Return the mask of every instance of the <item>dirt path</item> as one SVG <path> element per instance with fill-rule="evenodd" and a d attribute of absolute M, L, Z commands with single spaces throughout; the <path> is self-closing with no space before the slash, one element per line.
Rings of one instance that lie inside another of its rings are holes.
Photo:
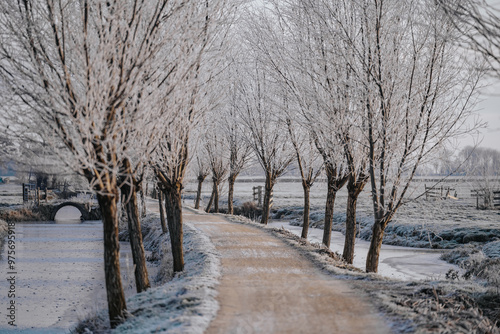
<path fill-rule="evenodd" d="M 185 209 L 185 221 L 208 235 L 221 255 L 222 271 L 221 282 L 218 289 L 220 309 L 217 316 L 211 324 L 206 333 L 371 333 L 389 333 L 389 329 L 380 316 L 376 314 L 364 296 L 349 288 L 347 282 L 334 279 L 324 274 L 296 250 L 283 241 L 256 227 L 230 222 L 221 216 L 200 214 Z"/>

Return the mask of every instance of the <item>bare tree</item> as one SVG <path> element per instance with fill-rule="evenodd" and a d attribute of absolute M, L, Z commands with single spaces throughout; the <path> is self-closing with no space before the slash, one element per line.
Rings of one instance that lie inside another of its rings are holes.
<path fill-rule="evenodd" d="M 122 163 L 122 169 L 121 174 L 125 176 L 119 177 L 119 187 L 121 192 L 122 204 L 125 208 L 128 222 L 129 239 L 133 258 L 136 290 L 139 293 L 148 289 L 150 285 L 146 263 L 145 252 L 143 244 L 139 208 L 137 196 L 137 190 L 141 188 L 143 171 L 139 172 L 133 169 L 129 159 L 125 158 Z M 140 175 L 141 180 L 136 177 Z"/>
<path fill-rule="evenodd" d="M 304 196 L 303 224 L 301 234 L 301 238 L 307 239 L 310 216 L 310 189 L 323 170 L 323 163 L 314 143 L 314 139 L 310 132 L 304 131 L 301 124 L 294 122 L 291 118 L 287 118 L 287 123 L 291 141 L 295 150 L 296 156 L 296 161 L 300 172 Z"/>
<path fill-rule="evenodd" d="M 188 159 L 188 146 L 190 127 L 190 123 L 189 116 L 184 115 L 179 117 L 180 124 L 168 124 L 178 131 L 171 133 L 165 133 L 158 150 L 159 155 L 154 161 L 154 170 L 159 182 L 160 189 L 164 194 L 168 229 L 170 236 L 173 259 L 173 264 L 174 272 L 179 272 L 184 270 L 184 260 L 182 243 L 183 239 L 182 198 L 183 181 L 187 167 Z"/>
<path fill-rule="evenodd" d="M 268 220 L 271 207 L 271 197 L 273 188 L 277 180 L 284 172 L 294 159 L 293 148 L 290 143 L 283 119 L 279 117 L 279 108 L 285 108 L 285 105 L 277 106 L 273 101 L 272 92 L 273 94 L 272 84 L 266 75 L 262 65 L 256 61 L 249 64 L 245 75 L 246 79 L 241 85 L 241 95 L 243 99 L 239 110 L 243 124 L 247 127 L 249 139 L 248 140 L 259 162 L 264 170 L 266 179 L 265 184 L 265 190 L 261 223 L 267 225 Z"/>
<path fill-rule="evenodd" d="M 118 195 L 118 179 L 126 179 L 125 184 L 136 188 L 139 183 L 138 174 L 128 174 L 148 158 L 145 153 L 142 161 L 135 160 L 151 145 L 155 146 L 154 133 L 163 133 L 169 119 L 180 110 L 189 112 L 192 107 L 195 87 L 190 86 L 199 71 L 200 53 L 210 41 L 209 37 L 222 14 L 223 1 L 199 3 L 161 0 L 147 2 L 139 0 L 113 1 L 87 0 L 47 1 L 43 3 L 27 1 L 1 3 L 0 21 L 2 42 L 0 48 L 0 84 L 8 94 L 2 94 L 2 109 L 9 118 L 16 133 L 38 144 L 49 144 L 73 170 L 85 176 L 96 193 L 103 216 L 106 284 L 111 325 L 115 328 L 125 317 L 126 306 L 120 277 L 117 209 Z M 177 178 L 172 186 L 173 202 L 180 204 L 180 189 Z M 183 131 L 175 140 L 185 144 L 188 138 Z M 165 100 L 171 104 L 171 109 L 157 108 Z M 181 86 L 185 93 L 171 93 Z M 184 147 L 175 154 L 182 159 Z M 185 103 L 185 107 L 179 107 L 177 103 Z M 139 139 L 131 142 L 127 138 Z M 136 229 L 140 235 L 140 225 Z"/>
<path fill-rule="evenodd" d="M 73 170 L 85 176 L 96 193 L 103 217 L 105 273 L 110 321 L 113 328 L 124 319 L 126 306 L 120 276 L 117 209 L 118 193 L 117 179 L 120 173 L 120 164 L 131 148 L 123 145 L 125 136 L 138 131 L 150 119 L 143 109 L 129 107 L 136 94 L 139 81 L 147 85 L 150 81 L 144 82 L 144 69 L 150 67 L 162 45 L 160 31 L 163 26 L 166 10 L 176 11 L 177 5 L 167 6 L 167 1 L 158 1 L 149 4 L 130 1 L 47 1 L 43 3 L 27 1 L 5 2 L 1 4 L 0 24 L 3 32 L 0 53 L 1 84 L 9 89 L 10 97 L 4 96 L 6 114 L 22 114 L 26 117 L 13 117 L 16 132 L 24 134 L 33 134 L 32 138 L 59 148 L 62 142 L 65 149 L 60 151 L 63 158 Z"/>
<path fill-rule="evenodd" d="M 361 127 L 364 138 L 362 142 L 369 148 L 368 163 L 375 219 L 372 232 L 372 238 L 366 264 L 366 271 L 377 272 L 380 249 L 385 229 L 403 202 L 416 170 L 423 158 L 450 138 L 468 131 L 463 125 L 465 121 L 472 114 L 471 105 L 480 74 L 473 71 L 463 55 L 457 49 L 453 42 L 457 37 L 457 32 L 450 21 L 442 18 L 434 1 L 366 1 L 348 4 L 336 11 L 330 10 L 328 15 L 343 13 L 337 18 L 338 25 L 330 30 L 341 32 L 338 36 L 344 43 L 348 54 L 357 56 L 350 64 L 358 87 L 366 87 L 363 99 L 365 107 L 359 114 L 362 118 Z M 355 38 L 347 32 L 354 22 L 362 33 Z"/>
<path fill-rule="evenodd" d="M 200 206 L 202 187 L 202 185 L 207 176 L 210 174 L 210 169 L 208 164 L 203 155 L 202 156 L 198 150 L 198 152 L 196 156 L 196 171 L 198 185 L 197 187 L 197 191 L 194 208 L 198 210 Z"/>
<path fill-rule="evenodd" d="M 457 38 L 457 32 L 449 21 L 440 19 L 437 3 L 430 1 L 379 1 L 333 2 L 321 1 L 274 2 L 274 15 L 280 20 L 259 20 L 260 31 L 271 31 L 265 36 L 273 42 L 265 44 L 265 37 L 253 44 L 264 54 L 305 111 L 315 110 L 316 115 L 306 111 L 305 116 L 315 128 L 316 143 L 325 160 L 325 170 L 331 177 L 332 194 L 342 183 L 334 184 L 334 180 L 345 182 L 350 177 L 349 192 L 348 233 L 344 257 L 351 261 L 353 248 L 352 237 L 355 226 L 355 200 L 366 182 L 368 173 L 371 180 L 375 219 L 372 242 L 367 261 L 367 271 L 376 271 L 383 231 L 401 205 L 416 169 L 425 156 L 454 136 L 469 130 L 462 126 L 471 113 L 471 106 L 479 77 L 453 43 Z M 324 243 L 329 245 L 327 223 L 330 213 L 326 210 Z M 341 151 L 346 160 L 345 164 L 339 157 Z M 292 64 L 293 71 L 283 64 Z M 321 126 L 326 123 L 330 128 Z"/>
<path fill-rule="evenodd" d="M 349 171 L 347 183 L 346 188 L 347 186 L 348 195 L 346 211 L 346 228 L 343 255 L 343 259 L 348 263 L 352 264 L 354 259 L 354 253 L 356 233 L 356 215 L 357 201 L 359 196 L 363 190 L 369 179 L 367 164 L 367 153 L 362 144 L 353 141 L 350 137 L 349 131 L 344 137 L 344 144 L 347 163 Z"/>
<path fill-rule="evenodd" d="M 228 16 L 232 15 L 235 5 L 224 0 L 209 2 L 183 2 L 184 10 L 189 9 L 182 22 L 189 22 L 191 28 L 182 40 L 187 44 L 174 51 L 174 59 L 182 59 L 181 64 L 173 63 L 170 70 L 181 74 L 180 79 L 169 91 L 164 101 L 158 105 L 161 114 L 166 116 L 160 120 L 164 123 L 164 131 L 159 133 L 158 144 L 152 164 L 165 198 L 167 221 L 171 242 L 174 272 L 184 271 L 183 240 L 182 193 L 184 179 L 190 158 L 189 151 L 189 142 L 192 130 L 203 118 L 204 113 L 210 110 L 211 100 L 206 98 L 212 81 L 213 74 L 217 69 L 217 61 L 220 57 L 220 45 L 224 44 L 224 36 L 231 23 L 225 21 Z"/>
<path fill-rule="evenodd" d="M 323 21 L 316 19 L 311 11 L 306 10 L 309 3 L 292 1 L 286 3 L 274 2 L 271 20 L 265 12 L 259 20 L 252 25 L 258 39 L 253 44 L 264 56 L 265 61 L 275 74 L 275 80 L 281 82 L 281 86 L 297 105 L 297 113 L 303 121 L 299 122 L 306 128 L 322 158 L 327 178 L 327 193 L 325 209 L 323 244 L 330 247 L 334 205 L 337 192 L 343 187 L 347 180 L 348 174 L 344 157 L 343 142 L 341 137 L 344 115 L 349 105 L 339 85 L 336 81 L 340 74 L 337 56 L 330 47 L 327 42 L 328 37 L 321 25 Z"/>
<path fill-rule="evenodd" d="M 229 152 L 229 163 L 228 190 L 228 214 L 233 214 L 234 210 L 233 204 L 234 198 L 234 185 L 238 176 L 248 163 L 253 153 L 251 146 L 246 138 L 245 128 L 239 116 L 238 109 L 238 103 L 242 101 L 239 95 L 238 81 L 233 79 L 237 74 L 232 70 L 232 65 L 226 72 L 230 78 L 226 81 L 228 85 L 228 90 L 225 97 L 225 104 L 221 119 L 221 127 L 222 133 L 225 137 Z"/>
<path fill-rule="evenodd" d="M 212 193 L 208 204 L 205 211 L 209 213 L 213 204 L 215 214 L 219 212 L 219 190 L 221 183 L 227 175 L 229 168 L 229 163 L 226 154 L 228 150 L 228 147 L 226 139 L 224 135 L 220 133 L 220 128 L 215 124 L 211 124 L 206 130 L 204 138 L 205 148 L 206 154 L 211 171 L 212 179 Z"/>
<path fill-rule="evenodd" d="M 199 91 L 199 83 L 198 78 L 200 67 L 196 66 L 174 89 L 160 106 L 164 108 L 175 109 L 175 113 L 164 113 L 170 117 L 164 117 L 165 126 L 164 131 L 159 133 L 158 144 L 152 158 L 152 166 L 158 181 L 159 190 L 164 194 L 167 221 L 171 244 L 174 272 L 184 271 L 183 238 L 182 195 L 183 183 L 189 160 L 188 148 L 191 131 L 199 114 L 196 102 Z M 190 88 L 191 95 L 187 95 L 182 92 Z"/>

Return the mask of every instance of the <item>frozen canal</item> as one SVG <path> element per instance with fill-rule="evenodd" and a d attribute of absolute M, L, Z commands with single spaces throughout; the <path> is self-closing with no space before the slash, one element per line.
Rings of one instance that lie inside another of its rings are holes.
<path fill-rule="evenodd" d="M 379 269 L 379 274 L 383 276 L 404 280 L 444 279 L 449 269 L 460 270 L 457 266 L 448 263 L 440 259 L 441 251 L 428 249 L 383 245 L 380 256 Z M 356 240 L 354 266 L 364 270 L 369 246 L 369 242 L 358 238 Z M 344 235 L 339 232 L 332 231 L 331 248 L 334 251 L 342 254 L 344 245 Z M 268 226 L 279 228 L 283 227 L 300 236 L 302 227 L 289 225 L 287 221 L 271 221 Z M 321 243 L 323 233 L 323 229 L 310 228 L 308 234 L 308 240 L 311 242 Z"/>
<path fill-rule="evenodd" d="M 8 274 L 13 271 L 8 267 L 6 244 L 1 252 L 0 267 L 1 278 L 0 283 L 0 320 L 0 333 L 65 333 L 80 319 L 87 314 L 106 307 L 106 299 L 103 258 L 102 223 L 98 221 L 71 221 L 67 220 L 50 223 L 16 223 L 15 228 L 16 239 L 15 248 L 15 274 Z M 121 268 L 124 287 L 133 283 L 133 266 L 128 243 L 121 243 Z M 13 299 L 16 307 L 15 316 L 16 329 L 8 325 L 7 307 Z M 15 297 L 9 297 L 8 292 L 11 286 L 7 279 L 14 275 Z"/>

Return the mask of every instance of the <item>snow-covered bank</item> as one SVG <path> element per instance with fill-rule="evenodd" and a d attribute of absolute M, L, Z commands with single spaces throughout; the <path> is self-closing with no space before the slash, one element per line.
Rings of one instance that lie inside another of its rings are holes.
<path fill-rule="evenodd" d="M 381 276 L 407 281 L 425 280 L 432 279 L 444 279 L 450 270 L 460 271 L 458 267 L 445 261 L 440 258 L 444 251 L 439 250 L 397 246 L 389 245 L 382 245 L 379 261 L 378 272 Z M 365 270 L 368 251 L 371 242 L 356 238 L 354 258 L 353 265 L 361 270 Z M 334 252 L 343 253 L 345 237 L 341 232 L 332 231 L 330 249 Z M 285 221 L 278 221 L 274 220 L 269 222 L 269 226 L 279 228 L 283 227 L 299 237 L 301 235 L 302 227 L 290 225 Z M 307 240 L 312 243 L 322 244 L 323 229 L 315 229 L 309 229 Z"/>
<path fill-rule="evenodd" d="M 115 329 L 111 331 L 107 326 L 108 320 L 107 311 L 103 310 L 96 317 L 87 319 L 80 323 L 73 333 L 88 333 L 87 329 L 94 333 L 151 333 L 155 332 L 168 333 L 203 333 L 215 316 L 218 309 L 218 304 L 216 300 L 216 288 L 220 274 L 220 261 L 217 253 L 209 238 L 188 224 L 184 225 L 185 270 L 181 273 L 177 274 L 170 280 L 169 270 L 171 258 L 169 234 L 162 234 L 158 214 L 151 214 L 142 222 L 145 250 L 151 252 L 149 259 L 157 262 L 159 266 L 158 274 L 153 279 L 159 286 L 154 287 L 145 292 L 133 296 L 127 300 L 127 307 L 129 315 L 126 321 Z"/>
<path fill-rule="evenodd" d="M 500 239 L 500 226 L 492 224 L 485 226 L 476 223 L 474 217 L 483 212 L 477 212 L 464 213 L 463 222 L 454 219 L 454 225 L 449 222 L 455 217 L 448 217 L 448 221 L 438 216 L 432 217 L 427 217 L 427 222 L 412 218 L 406 207 L 386 228 L 384 235 L 383 244 L 408 247 L 443 249 L 452 249 L 464 244 L 473 243 L 486 244 Z M 272 217 L 276 219 L 288 220 L 293 226 L 302 226 L 302 207 L 290 207 L 276 210 Z M 373 222 L 373 217 L 360 213 L 357 218 L 358 228 L 358 237 L 364 240 L 370 241 Z M 345 233 L 345 212 L 334 212 L 332 229 L 338 232 Z M 320 209 L 313 209 L 311 215 L 311 227 L 323 229 L 324 219 L 324 211 Z M 412 211 L 422 210 L 421 216 L 425 219 L 427 215 L 426 211 L 429 204 L 422 200 L 420 210 L 416 205 Z M 494 212 L 489 214 L 497 218 L 498 214 Z M 454 208 L 449 208 L 451 212 Z M 470 221 L 466 222 L 468 217 Z"/>

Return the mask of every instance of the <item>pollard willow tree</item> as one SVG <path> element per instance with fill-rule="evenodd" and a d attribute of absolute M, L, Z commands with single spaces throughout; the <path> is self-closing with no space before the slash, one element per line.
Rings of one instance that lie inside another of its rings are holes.
<path fill-rule="evenodd" d="M 238 112 L 248 135 L 247 139 L 264 171 L 265 175 L 265 189 L 261 223 L 267 225 L 272 204 L 271 199 L 273 188 L 279 177 L 283 174 L 294 159 L 294 151 L 289 139 L 286 124 L 279 115 L 281 112 L 280 108 L 285 108 L 285 105 L 277 105 L 273 100 L 281 100 L 275 93 L 276 88 L 266 75 L 264 68 L 257 59 L 244 64 L 245 81 L 240 83 L 239 87 L 241 94 L 242 100 L 239 104 Z"/>
<path fill-rule="evenodd" d="M 196 102 L 199 92 L 199 83 L 198 78 L 200 66 L 191 67 L 186 75 L 176 86 L 159 106 L 164 111 L 162 121 L 164 126 L 163 130 L 157 133 L 157 145 L 151 161 L 152 166 L 158 181 L 159 191 L 163 192 L 164 197 L 168 229 L 170 237 L 173 260 L 173 268 L 174 272 L 184 271 L 183 238 L 182 195 L 183 183 L 190 157 L 188 152 L 190 134 L 200 115 Z M 200 64 L 200 59 L 202 50 L 198 50 L 198 57 L 194 59 Z M 190 94 L 184 94 L 187 90 Z"/>
<path fill-rule="evenodd" d="M 317 107 L 313 113 L 309 113 L 308 118 L 314 120 L 311 124 L 319 139 L 324 138 L 321 143 L 330 142 L 326 146 L 331 147 L 330 152 L 336 152 L 336 156 L 342 154 L 345 165 L 344 176 L 348 193 L 345 224 L 346 228 L 343 255 L 344 261 L 353 264 L 356 229 L 356 215 L 357 199 L 368 181 L 367 159 L 368 155 L 366 146 L 361 142 L 362 134 L 362 119 L 359 115 L 359 110 L 363 108 L 367 89 L 352 79 L 355 70 L 352 66 L 356 55 L 351 52 L 349 47 L 345 45 L 345 39 L 337 38 L 338 32 L 337 18 L 341 17 L 346 23 L 342 28 L 342 34 L 352 40 L 359 33 L 355 23 L 355 17 L 339 5 L 334 8 L 336 15 L 324 15 L 331 12 L 320 3 L 308 3 L 302 7 L 301 15 L 295 14 L 288 20 L 294 23 L 293 27 L 297 30 L 301 29 L 307 31 L 307 35 L 301 34 L 293 34 L 302 37 L 298 42 L 307 53 L 316 61 L 309 71 L 302 70 L 310 75 L 312 80 L 310 87 L 316 88 L 307 95 L 314 98 Z"/>
<path fill-rule="evenodd" d="M 294 148 L 296 157 L 296 162 L 299 169 L 304 196 L 303 222 L 301 234 L 301 238 L 307 239 L 310 220 L 310 190 L 313 185 L 323 170 L 323 163 L 314 143 L 313 135 L 309 131 L 305 130 L 303 125 L 295 120 L 294 120 L 301 117 L 296 112 L 294 116 L 288 115 L 286 122 L 287 124 L 291 142 Z"/>
<path fill-rule="evenodd" d="M 198 185 L 197 186 L 197 191 L 195 200 L 195 204 L 194 208 L 199 210 L 201 201 L 202 191 L 202 186 L 205 179 L 210 174 L 210 170 L 209 165 L 204 155 L 198 149 L 196 156 L 196 164 L 195 171 Z"/>
<path fill-rule="evenodd" d="M 150 116 L 141 109 L 129 108 L 127 104 L 135 95 L 137 85 L 143 78 L 143 69 L 151 65 L 159 38 L 158 33 L 167 1 L 159 1 L 147 4 L 139 1 L 47 1 L 43 3 L 25 0 L 17 2 L 2 2 L 1 24 L 2 28 L 1 67 L 2 85 L 9 87 L 12 98 L 7 107 L 11 112 L 24 114 L 14 123 L 17 131 L 36 133 L 42 142 L 65 145 L 64 158 L 74 171 L 84 175 L 96 193 L 103 217 L 105 274 L 109 313 L 112 328 L 125 318 L 126 305 L 120 276 L 117 204 L 119 198 L 117 180 L 122 159 L 128 155 L 128 147 L 122 145 L 125 134 L 137 131 Z"/>
<path fill-rule="evenodd" d="M 189 114 L 184 107 L 179 106 L 178 115 L 172 118 L 167 124 L 167 130 L 162 134 L 162 138 L 158 146 L 152 165 L 154 169 L 160 188 L 164 195 L 168 229 L 170 237 L 173 260 L 173 268 L 174 272 L 179 272 L 184 270 L 184 260 L 182 243 L 183 239 L 182 197 L 183 182 L 187 168 L 189 158 L 188 153 L 189 134 L 191 130 L 192 120 Z"/>
<path fill-rule="evenodd" d="M 159 131 L 156 138 L 158 144 L 151 162 L 153 168 L 165 197 L 165 205 L 173 258 L 173 266 L 174 272 L 184 271 L 183 240 L 182 197 L 183 184 L 190 158 L 189 151 L 189 142 L 192 130 L 203 118 L 204 113 L 209 109 L 211 101 L 205 98 L 208 94 L 213 73 L 217 68 L 220 50 L 224 44 L 224 36 L 231 23 L 227 20 L 234 12 L 236 2 L 231 2 L 224 0 L 199 2 L 183 2 L 183 9 L 189 8 L 185 16 L 178 24 L 188 24 L 189 29 L 185 30 L 178 49 L 173 50 L 171 59 L 178 60 L 171 63 L 170 71 L 178 73 L 174 86 L 170 86 L 164 100 L 156 106 L 163 117 L 159 119 L 164 125 L 163 131 Z"/>
<path fill-rule="evenodd" d="M 129 237 L 134 266 L 134 271 L 136 287 L 136 291 L 139 293 L 148 289 L 150 285 L 142 237 L 140 213 L 137 194 L 138 190 L 142 188 L 142 182 L 144 170 L 144 164 L 138 159 L 131 160 L 140 162 L 135 166 L 129 158 L 124 158 L 121 163 L 118 181 L 118 185 L 121 195 L 121 202 L 124 208 L 127 217 Z M 125 140 L 130 141 L 131 137 L 127 136 Z"/>
<path fill-rule="evenodd" d="M 261 20 L 253 24 L 254 34 L 260 36 L 259 43 L 254 43 L 255 48 L 259 50 L 275 79 L 290 98 L 290 105 L 294 106 L 295 116 L 307 131 L 322 159 L 327 178 L 327 195 L 325 209 L 323 244 L 329 248 L 331 241 L 332 224 L 336 194 L 346 184 L 348 177 L 341 133 L 345 113 L 349 106 L 347 99 L 348 93 L 343 91 L 337 82 L 340 74 L 336 51 L 337 44 L 333 49 L 324 38 L 328 39 L 320 21 L 306 10 L 308 2 L 290 2 L 284 3 L 276 1 L 270 13 L 262 13 Z M 305 195 L 309 188 L 304 187 Z"/>
<path fill-rule="evenodd" d="M 229 165 L 229 174 L 227 179 L 228 183 L 228 214 L 232 215 L 234 211 L 234 188 L 236 180 L 238 176 L 248 164 L 253 152 L 252 147 L 247 139 L 247 135 L 246 130 L 239 116 L 238 109 L 238 101 L 242 101 L 239 95 L 238 80 L 232 80 L 238 76 L 237 71 L 232 71 L 235 67 L 230 65 L 225 72 L 226 77 L 230 77 L 225 81 L 227 85 L 226 94 L 224 97 L 220 121 L 221 133 L 225 137 L 229 153 L 228 159 Z"/>
<path fill-rule="evenodd" d="M 374 0 L 345 4 L 341 11 L 330 9 L 329 14 L 343 13 L 337 17 L 339 36 L 344 41 L 349 55 L 356 55 L 355 61 L 350 64 L 358 87 L 366 87 L 364 100 L 365 106 L 359 115 L 362 119 L 361 128 L 364 137 L 362 142 L 368 147 L 368 163 L 374 212 L 374 222 L 371 241 L 366 263 L 366 271 L 377 272 L 381 245 L 385 229 L 403 203 L 411 182 L 422 159 L 451 138 L 471 130 L 463 125 L 473 113 L 472 108 L 480 73 L 474 71 L 463 53 L 459 52 L 454 42 L 457 37 L 457 31 L 448 19 L 444 19 L 434 1 L 390 1 Z M 354 36 L 343 34 L 354 21 L 344 19 L 354 17 L 359 34 Z"/>
<path fill-rule="evenodd" d="M 225 136 L 221 134 L 221 130 L 218 125 L 218 121 L 217 118 L 212 116 L 212 119 L 217 121 L 211 121 L 205 129 L 205 133 L 203 138 L 206 155 L 210 167 L 212 178 L 212 193 L 206 208 L 205 211 L 209 213 L 213 204 L 215 214 L 219 212 L 219 194 L 221 183 L 227 175 L 229 168 L 229 162 L 227 158 L 228 144 Z"/>

